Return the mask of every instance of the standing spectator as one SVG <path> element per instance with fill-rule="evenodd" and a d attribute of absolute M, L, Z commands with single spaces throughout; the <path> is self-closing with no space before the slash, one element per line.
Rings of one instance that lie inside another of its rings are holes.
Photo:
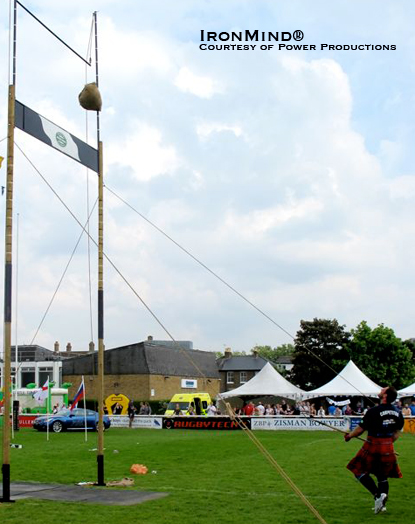
<path fill-rule="evenodd" d="M 120 415 L 122 412 L 122 406 L 118 403 L 116 403 L 113 409 L 113 414 L 118 415 Z"/>
<path fill-rule="evenodd" d="M 353 412 L 351 408 L 349 403 L 346 407 L 346 409 L 344 411 L 344 415 L 350 416 L 354 413 Z"/>
<path fill-rule="evenodd" d="M 338 406 L 335 407 L 334 416 L 338 417 L 343 415 L 341 408 Z"/>
<path fill-rule="evenodd" d="M 270 416 L 274 415 L 274 409 L 270 406 L 272 405 L 268 404 L 265 407 L 265 415 Z"/>
<path fill-rule="evenodd" d="M 411 416 L 411 410 L 408 404 L 405 404 L 402 410 L 402 415 L 405 416 Z"/>
<path fill-rule="evenodd" d="M 301 407 L 302 409 L 301 403 L 296 403 L 294 406 L 292 413 L 293 415 L 297 416 L 301 414 Z"/>
<path fill-rule="evenodd" d="M 150 405 L 146 402 L 141 402 L 140 406 L 139 415 L 151 415 L 151 410 Z"/>
<path fill-rule="evenodd" d="M 294 407 L 291 407 L 290 404 L 287 403 L 286 405 L 286 409 L 285 414 L 288 415 L 292 415 L 294 412 Z"/>
<path fill-rule="evenodd" d="M 133 421 L 135 416 L 136 409 L 134 405 L 134 401 L 131 399 L 130 398 L 127 409 L 127 413 L 129 418 L 129 427 L 132 428 Z"/>
<path fill-rule="evenodd" d="M 206 415 L 209 416 L 216 416 L 217 412 L 217 409 L 213 402 L 211 402 L 208 406 L 206 410 Z"/>
<path fill-rule="evenodd" d="M 244 412 L 245 416 L 253 416 L 255 407 L 252 401 L 251 401 L 246 404 L 244 408 Z"/>
<path fill-rule="evenodd" d="M 411 415 L 414 416 L 415 416 L 415 398 L 413 398 L 411 402 L 410 408 L 411 412 Z"/>
<path fill-rule="evenodd" d="M 362 404 L 359 401 L 356 406 L 356 409 L 354 410 L 354 414 L 359 415 L 363 415 L 364 411 Z"/>
<path fill-rule="evenodd" d="M 259 401 L 257 407 L 256 405 L 256 410 L 258 414 L 258 416 L 263 416 L 265 412 L 265 408 L 262 403 L 263 402 Z"/>
<path fill-rule="evenodd" d="M 175 408 L 173 412 L 173 416 L 182 416 L 183 414 L 180 407 L 180 404 L 177 403 L 175 406 Z"/>
<path fill-rule="evenodd" d="M 317 415 L 319 417 L 324 417 L 326 416 L 325 411 L 323 407 L 324 406 L 320 406 L 318 410 Z"/>
<path fill-rule="evenodd" d="M 336 406 L 334 404 L 330 404 L 330 406 L 328 408 L 328 415 L 330 416 L 334 416 L 335 414 Z"/>

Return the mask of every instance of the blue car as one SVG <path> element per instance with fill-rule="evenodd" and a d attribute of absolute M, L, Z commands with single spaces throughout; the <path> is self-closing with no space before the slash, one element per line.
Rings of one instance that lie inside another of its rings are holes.
<path fill-rule="evenodd" d="M 58 413 L 50 415 L 49 417 L 43 415 L 34 419 L 33 428 L 40 431 L 46 431 L 49 425 L 49 431 L 57 433 L 68 430 L 85 430 L 85 411 L 86 413 L 86 424 L 88 430 L 97 430 L 98 424 L 98 413 L 95 411 L 76 408 L 72 410 L 66 409 L 61 409 Z M 104 431 L 110 427 L 110 418 L 105 414 L 103 418 L 104 426 Z"/>

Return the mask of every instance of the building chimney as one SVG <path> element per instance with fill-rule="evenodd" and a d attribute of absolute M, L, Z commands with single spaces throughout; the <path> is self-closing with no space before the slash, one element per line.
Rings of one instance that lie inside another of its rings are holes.
<path fill-rule="evenodd" d="M 252 351 L 254 358 L 258 358 L 258 353 L 257 349 L 253 349 Z"/>
<path fill-rule="evenodd" d="M 149 342 L 153 341 L 153 337 L 154 336 L 150 335 L 147 337 L 147 341 L 151 341 Z"/>
<path fill-rule="evenodd" d="M 67 353 L 71 352 L 72 348 L 72 346 L 70 342 L 68 342 L 66 348 L 66 352 L 69 352 Z"/>
<path fill-rule="evenodd" d="M 89 352 L 91 353 L 95 351 L 95 346 L 93 341 L 92 340 L 89 344 Z"/>
<path fill-rule="evenodd" d="M 232 356 L 232 349 L 230 347 L 226 347 L 224 352 L 225 358 L 231 358 Z"/>
<path fill-rule="evenodd" d="M 55 353 L 59 353 L 59 342 L 57 341 L 55 341 L 54 346 L 54 351 Z"/>

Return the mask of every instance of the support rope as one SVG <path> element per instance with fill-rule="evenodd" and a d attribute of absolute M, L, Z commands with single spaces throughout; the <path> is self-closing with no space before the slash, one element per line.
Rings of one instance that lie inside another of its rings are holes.
<path fill-rule="evenodd" d="M 90 213 L 88 217 L 87 222 L 84 226 L 81 226 L 82 230 L 74 247 L 70 256 L 55 290 L 51 298 L 43 316 L 35 333 L 30 343 L 31 346 L 34 342 L 53 303 L 54 300 L 59 290 L 67 271 L 73 258 L 83 236 L 97 203 L 97 200 L 96 200 Z"/>
<path fill-rule="evenodd" d="M 120 277 L 125 283 L 163 330 L 173 342 L 177 348 L 181 350 L 200 374 L 200 376 L 206 380 L 206 376 L 204 374 L 194 361 L 189 354 L 175 339 L 167 328 L 130 283 L 128 280 L 104 251 L 104 257 L 109 263 Z M 99 246 L 97 242 L 88 232 L 76 216 L 45 177 L 24 152 L 16 142 L 16 146 L 29 163 L 49 188 L 76 222 L 89 237 L 95 246 Z"/>
<path fill-rule="evenodd" d="M 89 302 L 90 320 L 90 341 L 94 343 L 93 317 L 92 296 L 91 262 L 91 257 L 90 228 L 90 219 L 87 222 L 87 242 L 88 276 Z M 86 58 L 89 59 L 89 64 L 92 64 L 92 45 L 94 26 L 94 20 L 92 16 L 89 40 L 87 49 Z M 86 170 L 86 194 L 87 216 L 90 217 L 89 205 L 90 199 L 89 187 L 90 171 L 87 167 Z M 89 136 L 88 115 L 89 115 L 88 111 L 85 111 L 85 140 L 88 144 Z M 85 64 L 85 74 L 84 72 L 85 85 L 88 81 L 88 68 Z"/>
<path fill-rule="evenodd" d="M 294 492 L 307 507 L 316 518 L 323 524 L 328 524 L 325 520 L 298 487 L 290 477 L 271 454 L 254 434 L 240 417 L 236 415 L 229 403 L 225 403 L 229 415 L 232 420 L 236 421 L 241 428 L 251 441 L 257 448 L 268 462 L 275 468 L 283 479 L 284 479 Z"/>
<path fill-rule="evenodd" d="M 105 186 L 106 189 L 145 221 L 175 245 L 196 262 L 217 279 L 242 299 L 273 324 L 293 339 L 295 340 L 294 336 L 286 330 L 266 313 L 247 298 L 224 279 L 211 269 L 188 250 L 180 244 L 164 231 L 141 213 L 113 190 L 107 186 Z M 318 355 L 308 347 L 306 349 L 312 356 L 318 360 L 336 375 L 338 374 L 333 368 Z M 374 404 L 373 400 L 368 397 L 353 384 L 350 381 L 343 377 L 346 382 L 353 387 L 365 398 Z"/>

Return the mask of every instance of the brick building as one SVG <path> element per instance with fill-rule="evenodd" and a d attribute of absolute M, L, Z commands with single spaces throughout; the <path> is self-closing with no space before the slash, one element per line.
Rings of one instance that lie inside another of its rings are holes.
<path fill-rule="evenodd" d="M 194 350 L 191 343 L 186 342 L 155 341 L 150 338 L 146 341 L 104 351 L 104 398 L 112 394 L 122 394 L 135 400 L 169 400 L 175 393 L 198 391 L 208 392 L 212 397 L 216 397 L 220 389 L 220 382 L 218 370 L 215 359 L 215 353 L 207 351 Z M 84 375 L 86 395 L 88 399 L 98 399 L 98 356 L 95 352 L 62 361 L 62 381 L 72 383 L 69 393 L 69 397 L 74 395 Z"/>
<path fill-rule="evenodd" d="M 247 382 L 257 374 L 265 365 L 268 361 L 254 352 L 253 355 L 245 355 L 233 356 L 231 348 L 226 348 L 224 356 L 217 359 L 217 368 L 218 368 L 221 381 L 221 393 L 237 388 Z"/>

